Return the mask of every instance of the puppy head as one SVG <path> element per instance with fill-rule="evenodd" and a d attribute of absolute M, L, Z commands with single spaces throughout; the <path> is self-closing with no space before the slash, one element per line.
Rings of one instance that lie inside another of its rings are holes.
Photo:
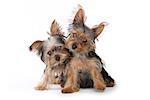
<path fill-rule="evenodd" d="M 64 48 L 65 40 L 63 36 L 63 32 L 61 31 L 60 27 L 56 21 L 54 20 L 51 25 L 50 31 L 49 36 L 50 34 L 50 38 L 46 39 L 48 40 L 42 41 L 36 41 L 30 46 L 30 50 L 33 51 L 37 51 L 37 54 L 40 55 L 42 61 L 47 65 L 52 65 L 65 58 L 67 54 L 64 53 L 66 52 Z"/>
<path fill-rule="evenodd" d="M 104 22 L 100 23 L 99 25 L 95 25 L 93 28 L 89 28 L 89 27 L 85 25 L 85 16 L 84 11 L 82 7 L 81 6 L 75 15 L 74 19 L 73 20 L 72 24 L 70 24 L 70 29 L 69 27 L 71 34 L 73 30 L 74 32 L 74 30 L 77 31 L 81 32 L 88 36 L 94 41 L 101 33 L 106 25 Z"/>

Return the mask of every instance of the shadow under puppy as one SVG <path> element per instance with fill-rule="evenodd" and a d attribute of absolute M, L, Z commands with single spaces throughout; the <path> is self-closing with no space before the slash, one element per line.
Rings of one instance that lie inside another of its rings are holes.
<path fill-rule="evenodd" d="M 78 40 L 84 40 L 83 43 L 84 45 L 85 41 L 91 42 L 91 44 L 95 44 L 95 39 L 100 35 L 104 28 L 106 24 L 104 23 L 100 23 L 100 24 L 93 27 L 94 28 L 89 28 L 89 27 L 85 25 L 84 20 L 85 22 L 85 16 L 84 11 L 82 7 L 80 7 L 80 8 L 77 12 L 73 20 L 72 24 L 70 24 L 70 26 L 69 31 L 70 29 L 70 34 L 79 33 L 83 33 L 81 34 L 85 36 L 83 37 L 87 37 L 88 39 L 80 37 L 81 36 L 77 36 L 81 39 Z M 87 48 L 88 54 L 88 58 L 95 58 L 102 64 L 102 68 L 101 73 L 105 83 L 107 87 L 113 87 L 115 85 L 115 81 L 108 73 L 104 68 L 103 65 L 103 63 L 100 57 L 96 54 L 95 49 L 94 47 L 92 50 Z M 81 82 L 80 87 L 85 88 L 89 87 L 93 87 L 93 83 L 90 79 L 89 81 L 89 78 L 86 78 L 85 80 Z M 92 40 L 87 40 L 90 38 Z"/>
<path fill-rule="evenodd" d="M 36 51 L 41 58 L 41 59 L 46 65 L 42 79 L 39 83 L 35 88 L 35 89 L 40 90 L 44 90 L 48 88 L 48 84 L 59 84 L 63 82 L 63 79 L 65 79 L 63 74 L 65 70 L 64 70 L 66 65 L 69 61 L 71 57 L 69 56 L 71 55 L 68 49 L 66 48 L 65 47 L 65 41 L 63 33 L 60 28 L 57 22 L 54 20 L 51 25 L 50 32 L 52 33 L 49 33 L 50 37 L 48 40 L 42 41 L 36 41 L 30 46 L 30 50 L 32 51 Z"/>
<path fill-rule="evenodd" d="M 83 86 L 81 85 L 85 83 L 83 82 L 93 82 L 91 83 L 87 83 L 93 86 L 98 90 L 104 90 L 106 86 L 103 79 L 101 72 L 103 67 L 101 62 L 95 57 L 89 57 L 89 51 L 95 50 L 95 44 L 93 41 L 93 37 L 90 35 L 86 35 L 83 33 L 77 30 L 72 30 L 72 32 L 69 37 L 66 41 L 66 46 L 73 54 L 73 56 L 68 64 L 67 63 L 66 70 L 66 80 L 64 86 L 63 90 L 62 88 L 62 93 L 72 93 L 80 90 L 78 89 Z"/>

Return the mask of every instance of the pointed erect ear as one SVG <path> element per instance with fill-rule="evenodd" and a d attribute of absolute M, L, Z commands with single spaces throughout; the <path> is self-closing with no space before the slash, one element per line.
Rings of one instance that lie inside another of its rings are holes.
<path fill-rule="evenodd" d="M 64 34 L 61 32 L 61 29 L 58 23 L 54 20 L 51 25 L 50 32 L 52 33 L 50 35 L 52 36 L 60 34 Z"/>
<path fill-rule="evenodd" d="M 44 41 L 36 40 L 38 41 L 36 41 L 33 43 L 32 44 L 29 48 L 30 51 L 37 51 L 39 55 L 40 51 L 41 52 Z"/>
<path fill-rule="evenodd" d="M 79 24 L 83 25 L 84 24 L 84 20 L 85 14 L 84 16 L 84 11 L 81 7 L 77 12 L 74 18 L 73 23 L 74 24 Z"/>
<path fill-rule="evenodd" d="M 101 34 L 103 30 L 106 25 L 106 24 L 107 23 L 103 22 L 98 25 L 93 27 L 92 30 L 94 32 L 95 36 L 94 38 L 96 38 Z"/>

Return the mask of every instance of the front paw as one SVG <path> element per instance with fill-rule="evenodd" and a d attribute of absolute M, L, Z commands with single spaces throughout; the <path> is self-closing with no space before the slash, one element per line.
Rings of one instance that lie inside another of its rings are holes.
<path fill-rule="evenodd" d="M 35 90 L 42 90 L 40 91 L 45 90 L 47 89 L 46 86 L 40 85 L 39 85 L 35 87 Z"/>
<path fill-rule="evenodd" d="M 97 83 L 96 85 L 95 83 L 95 88 L 98 90 L 105 90 L 106 86 L 105 84 L 101 83 Z"/>
<path fill-rule="evenodd" d="M 72 86 L 64 88 L 60 91 L 63 93 L 73 93 L 79 91 L 79 89 L 78 88 L 70 87 Z"/>

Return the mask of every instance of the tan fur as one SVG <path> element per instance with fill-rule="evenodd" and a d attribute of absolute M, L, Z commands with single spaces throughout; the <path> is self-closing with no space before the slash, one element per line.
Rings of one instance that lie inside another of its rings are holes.
<path fill-rule="evenodd" d="M 63 35 L 65 33 L 61 32 L 61 28 L 58 23 L 54 20 L 52 23 L 50 30 L 51 34 L 49 35 L 53 36 L 58 35 Z"/>
<path fill-rule="evenodd" d="M 76 24 L 76 22 L 79 23 L 83 23 L 84 21 L 84 10 L 81 8 L 80 8 L 75 16 L 74 21 L 73 19 L 73 24 Z"/>
<path fill-rule="evenodd" d="M 101 34 L 104 29 L 104 27 L 107 25 L 103 22 L 101 23 L 100 24 L 93 27 L 92 29 L 95 34 L 95 38 L 96 38 Z"/>
<path fill-rule="evenodd" d="M 38 40 L 33 43 L 32 44 L 29 49 L 31 50 L 29 51 L 39 51 L 40 47 L 41 48 L 43 41 Z"/>

